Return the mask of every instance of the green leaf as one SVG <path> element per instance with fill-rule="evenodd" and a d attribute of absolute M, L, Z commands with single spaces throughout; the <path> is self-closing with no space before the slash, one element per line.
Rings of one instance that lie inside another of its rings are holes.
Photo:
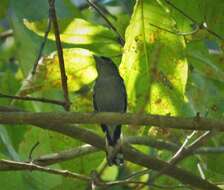
<path fill-rule="evenodd" d="M 192 106 L 195 110 L 195 112 L 200 112 L 201 115 L 210 117 L 221 118 L 223 117 L 224 110 L 223 106 L 222 106 L 224 102 L 223 99 L 224 94 L 223 83 L 220 82 L 216 80 L 212 80 L 196 72 L 191 72 L 189 76 L 189 80 L 187 88 L 187 94 L 189 99 Z"/>
<path fill-rule="evenodd" d="M 44 42 L 42 38 L 37 36 L 26 28 L 23 23 L 23 19 L 27 19 L 33 21 L 39 21 L 48 18 L 49 12 L 49 8 L 48 1 L 44 0 L 39 0 L 34 2 L 29 0 L 10 0 L 10 7 L 12 14 L 10 14 L 10 19 L 17 48 L 17 50 L 15 54 L 20 66 L 22 73 L 25 77 L 32 68 L 40 48 L 41 43 Z M 77 9 L 76 7 L 66 0 L 60 1 L 55 1 L 57 16 L 59 18 L 73 19 L 75 17 L 81 17 L 81 13 Z M 46 47 L 44 48 L 45 52 L 52 52 L 55 48 L 55 43 L 47 43 Z"/>
<path fill-rule="evenodd" d="M 126 31 L 126 43 L 124 49 L 124 53 L 120 69 L 125 81 L 128 93 L 129 101 L 129 109 L 133 111 L 140 110 L 145 110 L 152 113 L 163 114 L 171 113 L 173 115 L 181 114 L 185 115 L 191 112 L 186 103 L 185 96 L 185 90 L 188 74 L 188 66 L 183 52 L 184 48 L 184 40 L 182 37 L 174 35 L 150 25 L 151 24 L 157 25 L 158 23 L 165 27 L 172 26 L 176 23 L 163 8 L 156 1 L 142 1 L 140 0 L 136 2 L 134 11 L 129 25 Z"/>
<path fill-rule="evenodd" d="M 6 172 L 0 172 L 0 182 L 2 187 L 4 187 L 4 190 L 21 189 L 32 189 L 32 187 L 27 183 L 27 179 L 26 181 L 24 180 L 22 174 L 25 172 L 19 172 L 10 171 Z M 0 157 L 2 157 L 1 154 Z"/>
<path fill-rule="evenodd" d="M 213 79 L 215 80 L 219 80 L 220 82 L 224 82 L 224 68 L 222 64 L 221 56 L 221 52 L 217 54 L 215 54 L 209 53 L 209 48 L 208 50 L 204 41 L 195 41 L 190 43 L 187 46 L 187 57 L 190 64 L 191 62 L 191 69 L 203 75 L 207 78 Z"/>
<path fill-rule="evenodd" d="M 5 155 L 13 160 L 20 161 L 19 156 L 12 145 L 12 143 L 8 134 L 7 130 L 1 125 L 0 126 L 0 141 L 1 153 L 4 153 Z"/>
<path fill-rule="evenodd" d="M 223 0 L 216 0 L 212 1 L 208 0 L 194 0 L 190 3 L 186 1 L 172 0 L 172 4 L 173 4 L 180 9 L 187 15 L 194 19 L 195 20 L 199 23 L 206 23 L 206 24 L 210 30 L 214 31 L 223 37 L 224 29 L 222 26 L 224 25 L 224 13 L 223 15 L 224 4 Z M 170 6 L 165 3 L 163 4 L 170 10 L 172 17 L 174 17 L 177 24 L 177 27 L 180 31 L 185 32 L 193 30 L 192 25 L 193 24 L 195 24 L 185 16 L 171 6 Z M 213 36 L 207 32 L 205 32 L 205 36 L 209 36 L 214 38 L 214 36 Z M 198 37 L 202 34 L 198 35 Z"/>
<path fill-rule="evenodd" d="M 72 47 L 76 47 L 89 49 L 89 50 L 97 52 L 99 54 L 108 55 L 106 56 L 115 55 L 119 53 L 120 53 L 121 49 L 116 36 L 113 32 L 105 27 L 99 25 L 95 25 L 88 22 L 82 19 L 73 19 L 72 21 L 67 19 L 58 19 L 58 21 L 60 28 L 60 37 L 62 42 L 72 45 Z M 24 23 L 26 27 L 30 30 L 34 32 L 38 35 L 43 37 L 45 33 L 47 26 L 47 20 L 45 20 L 38 22 L 29 22 L 28 20 L 24 20 Z M 51 31 L 48 36 L 49 39 L 54 40 L 55 40 L 55 37 L 53 31 Z"/>
<path fill-rule="evenodd" d="M 64 49 L 63 51 L 64 55 L 64 59 L 67 77 L 69 91 L 77 91 L 85 85 L 90 83 L 96 78 L 97 74 L 95 69 L 94 58 L 93 60 L 92 55 L 89 51 L 82 49 L 76 49 L 71 48 L 69 49 Z M 20 91 L 20 95 L 24 95 L 40 90 L 47 90 L 51 88 L 61 88 L 61 77 L 59 68 L 58 57 L 55 51 L 48 56 L 40 60 L 37 70 L 37 72 L 34 76 L 30 74 L 24 82 L 22 87 Z"/>
<path fill-rule="evenodd" d="M 19 148 L 19 153 L 22 159 L 26 161 L 30 157 L 28 157 L 31 150 L 35 143 L 38 142 L 40 143 L 34 150 L 32 154 L 33 159 L 42 155 L 52 153 L 51 144 L 51 135 L 55 133 L 49 132 L 45 130 L 37 128 L 31 128 L 31 129 L 27 131 L 22 142 L 20 143 Z M 23 175 L 23 179 L 29 179 L 27 183 L 35 189 L 50 189 L 60 184 L 61 184 L 62 180 L 63 177 L 58 175 L 54 175 L 43 172 L 31 172 L 33 173 L 28 172 L 24 172 Z M 59 168 L 59 165 L 57 164 L 53 166 Z"/>
<path fill-rule="evenodd" d="M 9 1 L 7 0 L 1 0 L 0 13 L 0 19 L 1 19 L 6 16 L 6 15 L 8 8 Z"/>

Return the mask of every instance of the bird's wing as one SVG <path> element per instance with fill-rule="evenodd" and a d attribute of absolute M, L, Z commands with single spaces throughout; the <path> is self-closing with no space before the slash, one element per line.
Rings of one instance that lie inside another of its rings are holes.
<path fill-rule="evenodd" d="M 97 111 L 98 111 L 96 100 L 96 98 L 95 95 L 96 97 L 95 93 L 96 89 L 95 91 L 95 87 L 94 85 L 93 96 L 93 102 L 94 110 Z"/>
<path fill-rule="evenodd" d="M 123 88 L 122 92 L 124 96 L 123 95 L 124 99 L 124 107 L 123 112 L 126 112 L 127 108 L 127 94 L 126 89 L 123 78 L 121 76 L 120 78 L 122 82 L 123 87 L 122 90 Z"/>

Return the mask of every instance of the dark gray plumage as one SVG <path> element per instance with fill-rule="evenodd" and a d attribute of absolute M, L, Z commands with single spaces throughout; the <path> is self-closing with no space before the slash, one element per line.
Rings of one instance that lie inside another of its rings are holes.
<path fill-rule="evenodd" d="M 111 59 L 104 57 L 100 57 L 94 56 L 96 63 L 96 67 L 98 74 L 98 76 L 95 83 L 94 90 L 93 100 L 94 106 L 95 111 L 102 112 L 126 112 L 127 102 L 127 98 L 125 86 L 123 81 L 116 66 Z M 106 146 L 107 160 L 109 165 L 114 165 L 112 164 L 121 165 L 123 162 L 123 156 L 120 151 L 121 142 L 120 141 L 121 129 L 121 125 L 119 124 L 107 125 L 109 124 L 101 124 L 102 129 L 106 136 Z"/>

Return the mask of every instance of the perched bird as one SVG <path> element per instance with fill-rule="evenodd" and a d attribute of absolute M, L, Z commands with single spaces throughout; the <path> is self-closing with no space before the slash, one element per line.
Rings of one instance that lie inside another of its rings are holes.
<path fill-rule="evenodd" d="M 123 80 L 120 75 L 118 69 L 111 59 L 104 57 L 100 57 L 94 56 L 96 63 L 96 67 L 98 74 L 98 76 L 95 82 L 93 98 L 93 102 L 95 111 L 100 112 L 126 112 L 127 104 L 127 98 L 126 89 Z M 106 150 L 108 165 L 123 165 L 123 156 L 121 152 L 121 124 L 110 124 L 102 123 L 101 126 L 102 129 L 105 134 L 106 140 Z"/>

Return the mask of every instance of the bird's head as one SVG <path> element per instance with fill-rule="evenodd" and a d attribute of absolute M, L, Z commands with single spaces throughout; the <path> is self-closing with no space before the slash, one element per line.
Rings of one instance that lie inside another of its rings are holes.
<path fill-rule="evenodd" d="M 110 58 L 101 56 L 99 57 L 94 55 L 94 57 L 96 64 L 96 68 L 99 76 L 106 76 L 117 75 L 118 73 L 118 69 L 117 67 Z"/>

